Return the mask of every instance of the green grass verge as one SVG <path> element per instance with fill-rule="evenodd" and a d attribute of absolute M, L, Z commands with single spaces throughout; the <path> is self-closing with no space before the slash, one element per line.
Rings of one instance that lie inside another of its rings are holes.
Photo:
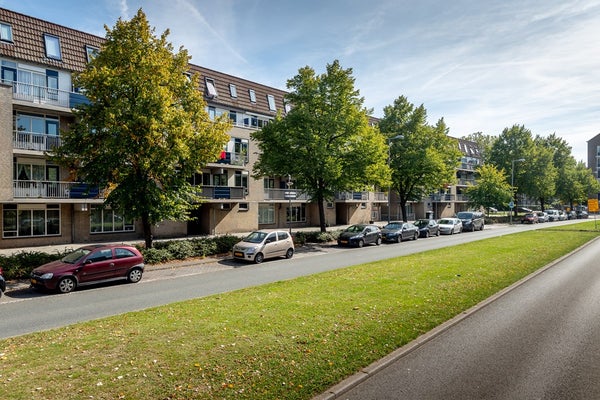
<path fill-rule="evenodd" d="M 591 220 L 574 228 L 530 231 L 387 260 L 174 304 L 49 331 L 27 335 L 0 341 L 0 398 L 28 399 L 309 399 L 369 364 L 598 235 Z"/>

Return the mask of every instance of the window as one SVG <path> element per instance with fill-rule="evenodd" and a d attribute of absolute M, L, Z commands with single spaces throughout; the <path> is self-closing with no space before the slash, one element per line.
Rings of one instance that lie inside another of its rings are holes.
<path fill-rule="evenodd" d="M 33 205 L 23 205 L 23 207 L 15 205 L 4 205 L 3 210 L 3 230 L 2 234 L 3 238 L 18 237 L 48 236 L 60 234 L 60 209 L 59 205 L 43 205 L 39 206 Z"/>
<path fill-rule="evenodd" d="M 237 98 L 237 92 L 236 85 L 232 84 L 229 85 L 230 93 L 231 97 L 236 98 Z"/>
<path fill-rule="evenodd" d="M 242 165 L 248 162 L 248 149 L 249 143 L 248 139 L 234 138 L 234 157 L 237 165 Z"/>
<path fill-rule="evenodd" d="M 15 118 L 15 124 L 14 145 L 17 148 L 42 151 L 49 150 L 59 145 L 59 122 L 58 118 L 54 118 L 41 116 L 21 114 L 17 114 Z"/>
<path fill-rule="evenodd" d="M 205 78 L 207 93 L 209 97 L 213 98 L 218 96 L 214 80 L 209 78 Z"/>
<path fill-rule="evenodd" d="M 252 103 L 256 103 L 256 98 L 255 91 L 253 89 L 249 89 L 249 96 L 250 100 Z"/>
<path fill-rule="evenodd" d="M 249 172 L 247 171 L 235 171 L 235 186 L 241 187 L 248 188 L 248 182 Z"/>
<path fill-rule="evenodd" d="M 289 222 L 306 222 L 306 208 L 305 204 L 300 204 L 300 205 L 289 207 L 287 207 L 287 216 L 286 221 Z"/>
<path fill-rule="evenodd" d="M 133 220 L 124 218 L 122 215 L 110 209 L 106 209 L 96 206 L 92 206 L 90 213 L 90 233 L 99 233 L 122 232 L 134 232 L 134 227 Z"/>
<path fill-rule="evenodd" d="M 267 95 L 268 104 L 269 106 L 269 110 L 274 111 L 276 111 L 275 99 L 273 95 Z"/>
<path fill-rule="evenodd" d="M 289 113 L 290 112 L 292 108 L 290 104 L 286 103 L 284 103 L 284 107 L 285 113 Z"/>
<path fill-rule="evenodd" d="M 99 48 L 88 45 L 85 46 L 86 52 L 87 62 L 89 62 L 94 58 L 96 57 L 100 50 L 99 49 Z"/>
<path fill-rule="evenodd" d="M 13 42 L 12 32 L 12 28 L 11 25 L 1 22 L 0 23 L 0 41 L 7 42 Z"/>
<path fill-rule="evenodd" d="M 61 60 L 61 54 L 60 41 L 59 37 L 47 34 L 44 34 L 45 45 L 46 51 L 46 57 L 54 59 Z"/>
<path fill-rule="evenodd" d="M 232 124 L 235 125 L 237 124 L 237 112 L 235 111 L 230 110 L 229 113 L 229 118 Z"/>
<path fill-rule="evenodd" d="M 274 204 L 259 204 L 258 223 L 261 224 L 271 224 L 275 223 L 275 208 Z"/>
<path fill-rule="evenodd" d="M 239 211 L 248 211 L 249 209 L 249 204 L 247 203 L 239 203 L 238 207 Z"/>

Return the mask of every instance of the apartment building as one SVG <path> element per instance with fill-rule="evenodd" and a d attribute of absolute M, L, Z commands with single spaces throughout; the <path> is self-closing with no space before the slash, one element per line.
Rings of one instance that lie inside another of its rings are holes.
<path fill-rule="evenodd" d="M 600 182 L 600 133 L 591 139 L 587 141 L 587 167 L 592 170 L 595 178 Z"/>
<path fill-rule="evenodd" d="M 2 230 L 0 248 L 139 239 L 142 232 L 137 221 L 127 220 L 117 211 L 100 207 L 103 203 L 102 190 L 78 181 L 66 170 L 52 163 L 47 156 L 47 151 L 60 144 L 61 131 L 67 130 L 73 119 L 72 108 L 87 100 L 72 84 L 72 74 L 83 70 L 95 52 L 100 51 L 104 38 L 0 8 L 0 218 Z M 205 234 L 220 234 L 250 231 L 259 228 L 318 226 L 318 208 L 295 188 L 293 177 L 279 176 L 256 179 L 252 177 L 252 166 L 257 158 L 257 147 L 250 138 L 251 133 L 265 125 L 279 113 L 285 114 L 284 91 L 192 64 L 189 72 L 201 74 L 201 86 L 210 116 L 228 115 L 232 123 L 230 139 L 218 159 L 199 170 L 192 180 L 205 199 L 192 213 L 194 219 L 188 222 L 166 221 L 152 228 L 155 238 Z M 329 225 L 355 223 L 381 219 L 381 206 L 387 203 L 387 192 L 345 192 L 336 194 L 336 200 L 326 203 L 326 218 Z"/>

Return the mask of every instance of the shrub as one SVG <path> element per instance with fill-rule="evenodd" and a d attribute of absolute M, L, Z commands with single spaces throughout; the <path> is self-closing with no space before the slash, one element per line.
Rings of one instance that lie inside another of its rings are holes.
<path fill-rule="evenodd" d="M 28 252 L 22 251 L 10 256 L 0 256 L 0 266 L 2 266 L 4 279 L 23 279 L 28 277 L 33 269 L 39 266 L 52 261 L 62 258 L 68 251 L 54 253 L 52 254 L 36 251 Z"/>
<path fill-rule="evenodd" d="M 140 250 L 144 258 L 145 264 L 155 264 L 168 261 L 172 259 L 171 253 L 165 248 L 160 248 L 154 247 L 149 249 L 142 248 Z"/>
<path fill-rule="evenodd" d="M 225 236 L 220 236 L 212 238 L 212 239 L 216 245 L 216 254 L 224 254 L 230 252 L 235 244 L 239 242 L 242 238 L 237 236 L 231 235 L 223 235 Z"/>
<path fill-rule="evenodd" d="M 170 254 L 171 258 L 180 260 L 196 256 L 196 250 L 194 244 L 189 240 L 175 240 L 168 242 L 166 249 Z"/>

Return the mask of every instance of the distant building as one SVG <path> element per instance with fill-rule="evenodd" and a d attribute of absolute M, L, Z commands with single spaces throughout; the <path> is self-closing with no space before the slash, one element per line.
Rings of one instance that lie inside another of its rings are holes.
<path fill-rule="evenodd" d="M 600 181 L 600 133 L 588 141 L 587 150 L 587 167 L 592 170 L 595 178 Z"/>

